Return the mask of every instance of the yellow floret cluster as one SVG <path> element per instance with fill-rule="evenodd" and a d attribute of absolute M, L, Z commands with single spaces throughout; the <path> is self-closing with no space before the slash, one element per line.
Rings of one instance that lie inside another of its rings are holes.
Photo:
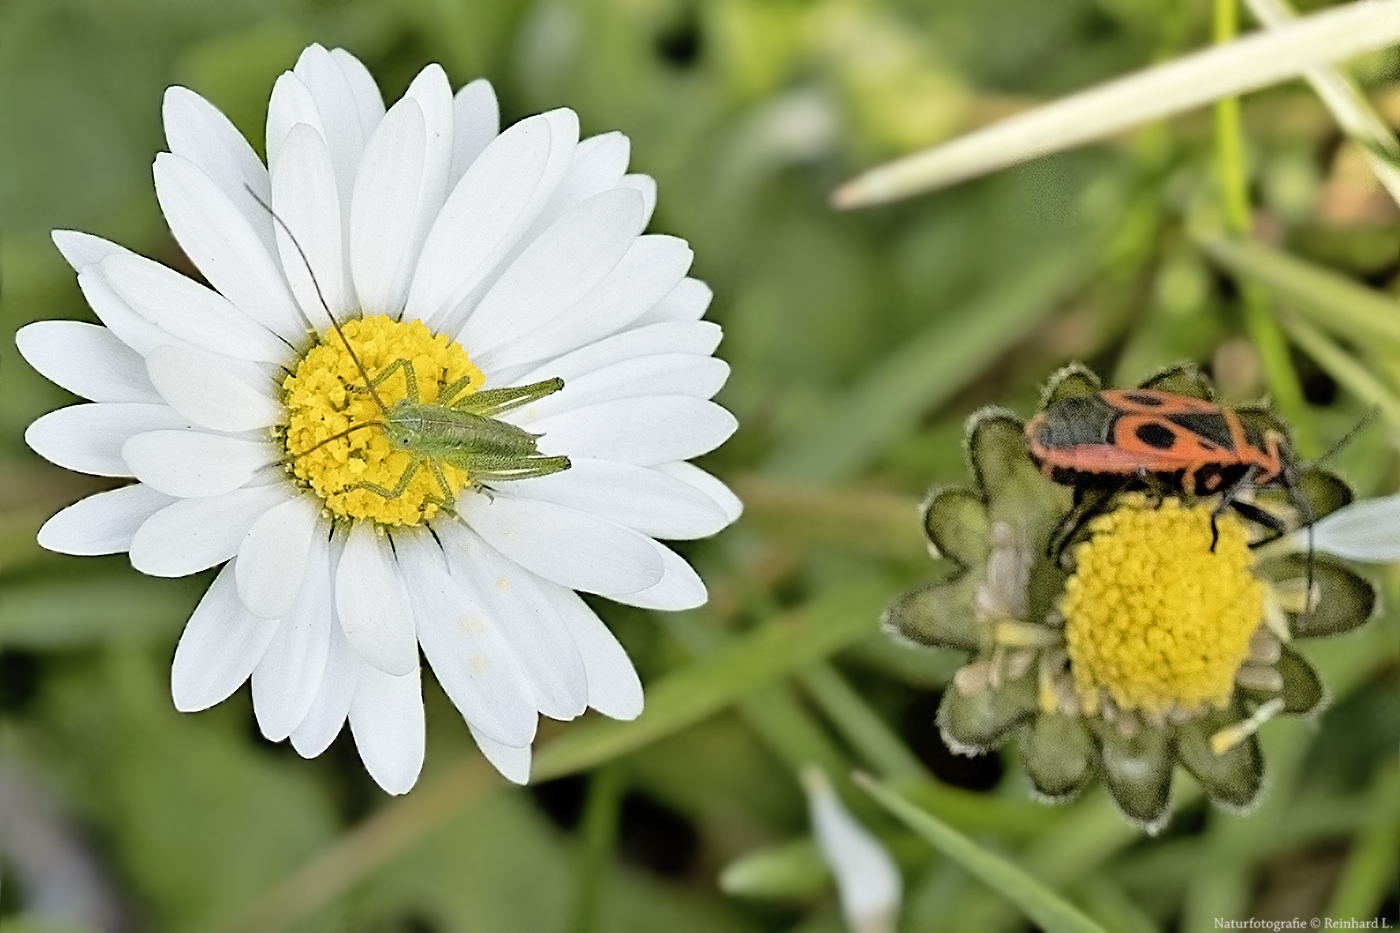
<path fill-rule="evenodd" d="M 1264 604 L 1264 585 L 1252 575 L 1253 555 L 1249 551 L 1245 526 L 1231 515 L 1218 516 L 1219 542 L 1211 552 L 1211 508 L 1202 504 L 1188 509 L 1170 498 L 1154 509 L 1141 502 L 1126 504 L 1090 522 L 1093 537 L 1076 551 L 1077 570 L 1068 582 L 1059 608 L 1066 620 L 1066 637 L 1076 691 L 1087 709 L 1096 709 L 1100 689 L 1106 690 L 1120 708 L 1162 714 L 1174 707 L 1196 711 L 1204 705 L 1223 706 L 1231 695 L 1235 673 L 1247 654 L 1250 637 L 1261 622 Z"/>
<path fill-rule="evenodd" d="M 367 426 L 315 447 L 352 426 L 384 421 L 384 415 L 366 388 L 364 378 L 335 329 L 328 329 L 282 383 L 287 414 L 285 442 L 292 473 L 320 496 L 329 512 L 341 518 L 373 521 L 381 525 L 417 525 L 433 517 L 445 498 L 431 470 L 421 467 L 402 494 L 392 499 L 356 484 L 370 483 L 392 490 L 415 459 L 410 451 L 394 449 L 382 429 Z M 442 388 L 469 376 L 469 389 L 458 398 L 479 388 L 484 378 L 461 347 L 443 335 L 434 335 L 420 321 L 398 322 L 381 315 L 348 322 L 341 329 L 370 378 L 375 379 L 399 359 L 410 361 L 415 372 L 420 403 L 435 403 Z M 407 395 L 406 369 L 400 368 L 374 387 L 386 408 Z M 470 479 L 463 470 L 438 462 L 453 499 Z"/>

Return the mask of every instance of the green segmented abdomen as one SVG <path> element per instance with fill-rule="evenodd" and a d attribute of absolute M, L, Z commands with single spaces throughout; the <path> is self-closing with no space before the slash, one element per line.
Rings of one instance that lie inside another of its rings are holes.
<path fill-rule="evenodd" d="M 483 459 L 494 462 L 519 460 L 539 455 L 536 436 L 512 424 L 487 417 L 434 405 L 405 403 L 400 402 L 392 409 L 389 420 L 391 437 L 400 448 L 470 469 L 471 460 Z"/>

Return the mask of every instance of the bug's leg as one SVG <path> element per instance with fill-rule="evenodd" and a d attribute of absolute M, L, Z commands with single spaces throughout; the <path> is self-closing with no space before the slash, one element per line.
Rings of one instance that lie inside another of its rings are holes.
<path fill-rule="evenodd" d="M 411 362 L 405 358 L 400 358 L 387 366 L 371 380 L 371 385 L 376 388 L 401 369 L 404 371 L 406 383 L 405 396 L 410 403 L 415 404 L 419 403 L 418 385 L 415 372 Z"/>
<path fill-rule="evenodd" d="M 1287 491 L 1290 501 L 1299 512 L 1301 518 L 1308 531 L 1307 576 L 1307 592 L 1304 615 L 1310 615 L 1312 607 L 1315 571 L 1314 525 L 1316 518 L 1311 507 L 1298 490 L 1298 477 L 1295 469 L 1286 464 L 1280 473 L 1281 481 Z"/>
<path fill-rule="evenodd" d="M 1260 547 L 1285 535 L 1288 530 L 1286 523 L 1276 515 L 1252 504 L 1236 501 L 1232 501 L 1230 507 L 1248 521 L 1264 527 L 1273 533 L 1251 544 L 1251 548 Z"/>
<path fill-rule="evenodd" d="M 1046 557 L 1055 563 L 1059 563 L 1067 546 L 1090 519 L 1105 511 L 1112 498 L 1122 489 L 1118 488 L 1100 489 L 1088 489 L 1076 486 L 1073 506 L 1056 525 L 1047 538 Z"/>
<path fill-rule="evenodd" d="M 425 458 L 430 470 L 443 494 L 443 505 L 450 503 L 455 498 L 437 461 L 431 458 Z"/>
<path fill-rule="evenodd" d="M 1240 492 L 1253 485 L 1254 479 L 1258 472 L 1258 467 L 1252 463 L 1245 471 L 1238 481 L 1224 491 L 1219 502 L 1211 512 L 1211 526 L 1212 538 L 1210 552 L 1214 554 L 1219 536 L 1217 519 L 1225 510 L 1231 508 Z"/>
<path fill-rule="evenodd" d="M 427 458 L 420 455 L 414 459 L 401 475 L 395 487 L 391 490 L 377 484 L 366 481 L 359 482 L 349 487 L 347 491 L 355 489 L 365 489 L 389 500 L 395 499 L 402 495 L 416 474 L 420 466 Z"/>
<path fill-rule="evenodd" d="M 471 394 L 452 404 L 452 408 L 487 417 L 493 417 L 554 393 L 564 388 L 564 381 L 558 377 L 527 385 L 479 391 Z"/>
<path fill-rule="evenodd" d="M 449 407 L 458 407 L 453 403 L 470 384 L 472 376 L 467 375 L 440 390 L 435 403 Z"/>

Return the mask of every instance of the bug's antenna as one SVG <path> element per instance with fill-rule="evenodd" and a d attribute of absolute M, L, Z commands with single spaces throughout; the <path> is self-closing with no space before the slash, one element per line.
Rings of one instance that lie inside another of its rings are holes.
<path fill-rule="evenodd" d="M 338 321 L 330 310 L 304 249 L 286 223 L 246 182 L 243 186 L 247 192 L 272 218 L 292 242 L 307 271 L 320 304 L 365 382 L 366 388 L 380 410 L 387 415 L 388 409 L 379 396 L 365 368 L 352 348 Z"/>
<path fill-rule="evenodd" d="M 1360 433 L 1372 423 L 1380 412 L 1380 405 L 1373 405 L 1358 421 L 1354 426 L 1319 457 L 1312 461 L 1310 465 L 1319 465 L 1330 459 L 1343 449 Z"/>
<path fill-rule="evenodd" d="M 386 428 L 384 422 L 372 421 L 355 425 L 334 434 L 322 440 L 311 447 L 292 456 L 291 460 L 295 460 L 310 454 L 331 442 L 346 436 L 353 432 L 362 428 L 371 427 Z"/>

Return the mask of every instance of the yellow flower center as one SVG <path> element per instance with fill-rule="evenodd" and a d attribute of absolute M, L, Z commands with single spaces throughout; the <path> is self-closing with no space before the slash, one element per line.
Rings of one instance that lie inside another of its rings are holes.
<path fill-rule="evenodd" d="M 1223 706 L 1231 696 L 1235 674 L 1247 654 L 1250 637 L 1260 623 L 1264 607 L 1264 585 L 1252 576 L 1253 556 L 1248 547 L 1245 526 L 1231 515 L 1218 516 L 1219 542 L 1211 552 L 1211 508 L 1202 504 L 1186 510 L 1175 500 L 1167 500 L 1157 508 L 1147 508 L 1144 502 L 1128 503 L 1090 522 L 1093 537 L 1076 551 L 1077 570 L 1068 582 L 1059 608 L 1066 620 L 1066 637 L 1076 691 L 1087 709 L 1096 709 L 1101 687 L 1123 709 L 1162 713 L 1173 707 L 1194 710 L 1205 704 Z"/>
<path fill-rule="evenodd" d="M 467 473 L 439 460 L 440 472 L 448 487 L 444 491 L 432 469 L 419 468 L 405 488 L 392 498 L 384 493 L 394 491 L 416 457 L 410 450 L 395 449 L 381 427 L 387 417 L 368 390 L 363 376 L 335 329 L 328 329 L 282 383 L 287 414 L 285 441 L 292 473 L 320 496 L 329 512 L 340 518 L 370 520 L 383 525 L 417 525 L 433 517 L 444 502 L 452 500 L 469 480 Z M 393 365 L 408 360 L 416 377 L 418 402 L 434 403 L 442 389 L 467 378 L 467 388 L 456 395 L 457 399 L 478 389 L 484 378 L 460 346 L 443 335 L 433 335 L 420 321 L 396 322 L 383 315 L 350 321 L 342 326 L 347 342 L 375 384 L 374 391 L 387 409 L 408 395 L 408 368 Z"/>

